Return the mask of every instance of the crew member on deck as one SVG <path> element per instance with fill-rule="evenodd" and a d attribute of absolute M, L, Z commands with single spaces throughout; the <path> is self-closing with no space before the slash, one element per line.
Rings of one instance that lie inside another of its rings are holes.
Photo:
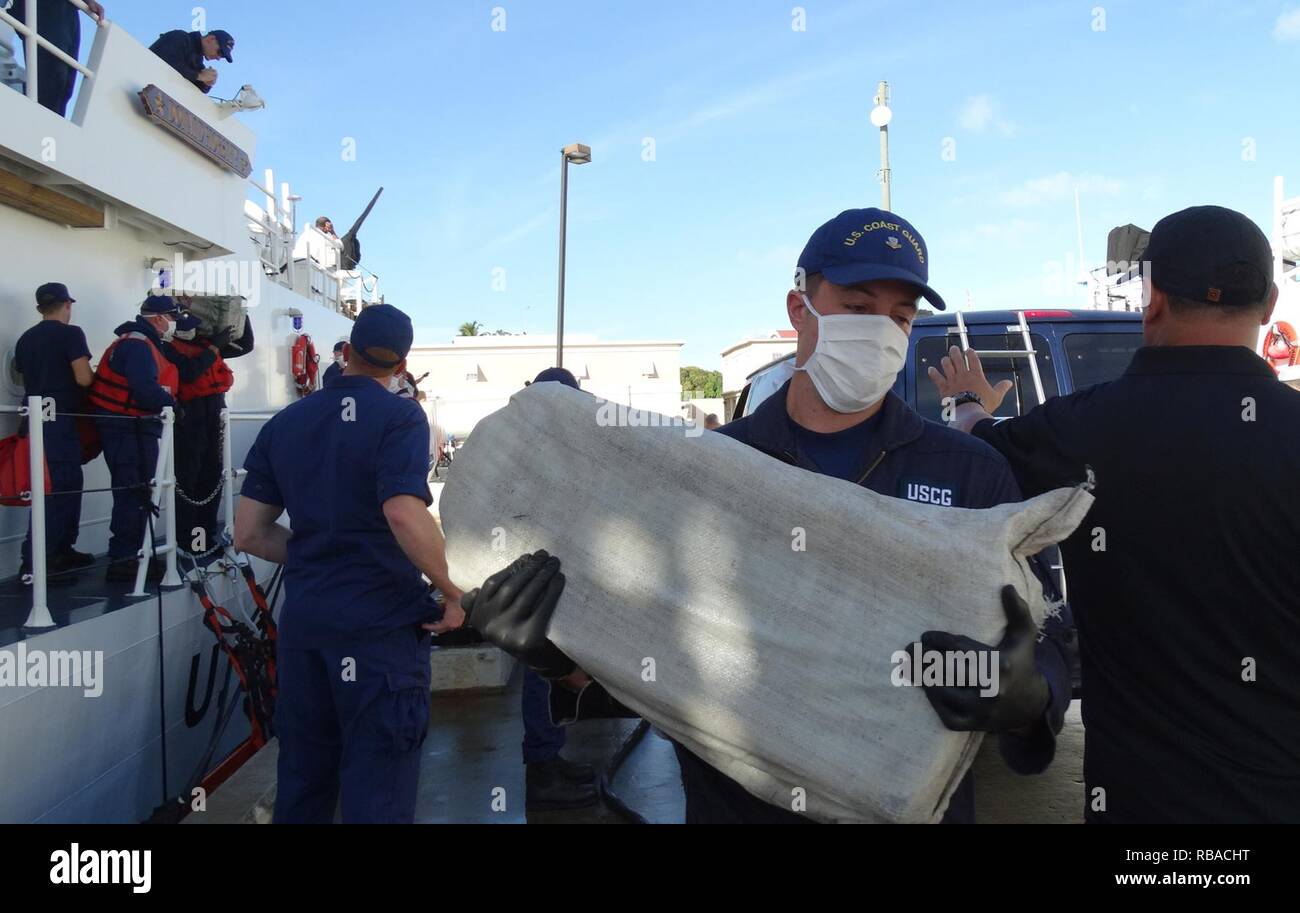
<path fill-rule="evenodd" d="M 346 344 L 344 341 L 339 341 L 334 346 L 332 363 L 324 372 L 322 383 L 322 387 L 326 386 L 334 379 L 341 376 L 346 365 L 346 360 L 344 356 L 344 352 Z"/>
<path fill-rule="evenodd" d="M 74 59 L 79 58 L 80 42 L 80 11 L 67 0 L 37 0 L 35 7 L 37 14 L 37 34 Z M 65 116 L 67 105 L 73 93 L 77 71 L 43 48 L 38 51 L 36 66 L 38 103 L 61 117 Z M 27 0 L 15 0 L 8 10 L 9 14 L 21 22 L 27 23 Z M 101 23 L 105 14 L 104 7 L 94 0 L 86 0 L 89 14 Z M 29 71 L 34 64 L 28 59 L 25 64 Z"/>
<path fill-rule="evenodd" d="M 164 407 L 175 406 L 179 380 L 177 369 L 163 354 L 162 343 L 172 335 L 179 310 L 170 296 L 150 296 L 142 305 L 139 317 L 116 328 L 117 338 L 102 356 L 89 391 L 89 401 L 98 415 L 96 422 L 114 488 L 107 579 L 111 581 L 133 581 L 151 507 L 150 483 L 156 470 L 162 426 L 159 416 Z M 147 579 L 155 582 L 163 576 L 162 560 L 153 559 Z"/>
<path fill-rule="evenodd" d="M 414 335 L 409 317 L 389 304 L 363 309 L 353 326 L 346 371 L 318 392 L 287 407 L 264 425 L 246 459 L 247 474 L 235 520 L 236 548 L 284 566 L 285 596 L 277 643 L 278 699 L 275 724 L 279 745 L 276 823 L 331 823 L 340 800 L 344 823 L 410 823 L 414 817 L 421 753 L 429 718 L 431 631 L 440 633 L 462 626 L 461 593 L 449 579 L 442 536 L 427 507 L 433 502 L 427 483 L 430 426 L 421 407 L 388 393 L 389 380 L 403 369 Z M 442 610 L 436 606 L 424 576 L 445 596 Z M 287 510 L 291 527 L 276 522 Z"/>
<path fill-rule="evenodd" d="M 227 327 L 211 337 L 198 336 L 201 320 L 189 314 L 182 314 L 178 321 L 175 337 L 163 346 L 164 355 L 177 367 L 180 383 L 178 397 L 181 407 L 177 421 L 175 450 L 177 491 L 177 532 L 181 548 L 197 556 L 211 550 L 217 542 L 217 516 L 221 499 L 215 496 L 222 481 L 221 413 L 226 408 L 225 393 L 233 387 L 234 375 L 226 361 L 247 354 L 255 345 L 252 321 L 247 319 L 241 339 L 232 344 L 233 329 Z"/>
<path fill-rule="evenodd" d="M 196 31 L 175 30 L 163 34 L 151 45 L 150 49 L 203 92 L 208 94 L 216 83 L 218 74 L 214 68 L 206 67 L 204 61 L 223 58 L 229 63 L 233 63 L 234 38 L 227 31 L 215 30 L 205 36 Z"/>
<path fill-rule="evenodd" d="M 53 493 L 45 499 L 47 573 L 58 574 L 93 563 L 93 556 L 74 550 L 79 530 L 83 481 L 81 445 L 73 413 L 81 412 L 84 389 L 90 386 L 93 378 L 85 333 L 70 322 L 74 300 L 63 283 L 48 283 L 36 290 L 36 302 L 43 319 L 18 339 L 14 364 L 23 377 L 25 397 L 38 396 L 55 400 L 55 420 L 43 424 L 44 447 Z M 22 574 L 30 572 L 31 527 L 22 548 Z M 71 577 L 54 578 L 70 582 Z"/>

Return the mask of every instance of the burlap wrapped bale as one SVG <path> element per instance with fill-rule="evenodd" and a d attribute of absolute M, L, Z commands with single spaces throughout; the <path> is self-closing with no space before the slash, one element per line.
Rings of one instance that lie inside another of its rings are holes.
<path fill-rule="evenodd" d="M 999 590 L 1014 583 L 1040 623 L 1048 607 L 1024 558 L 1070 534 L 1093 501 L 1085 490 L 1058 490 L 1028 502 L 981 511 L 944 508 L 880 496 L 858 486 L 792 467 L 718 434 L 690 431 L 649 413 L 622 413 L 584 393 L 554 383 L 531 386 L 477 426 L 455 463 L 440 503 L 453 581 L 468 590 L 524 552 L 544 548 L 562 559 L 567 586 L 552 623 L 551 639 L 620 700 L 755 795 L 787 809 L 804 799 L 807 815 L 823 821 L 937 822 L 978 749 L 981 736 L 945 730 L 919 688 L 892 685 L 893 654 L 933 628 L 997 643 L 1006 625 Z"/>

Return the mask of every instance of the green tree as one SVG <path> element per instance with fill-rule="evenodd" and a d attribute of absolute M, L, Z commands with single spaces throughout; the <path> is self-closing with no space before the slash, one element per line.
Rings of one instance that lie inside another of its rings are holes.
<path fill-rule="evenodd" d="M 464 337 L 479 336 L 479 331 L 483 325 L 477 321 L 463 323 L 459 328 L 458 335 Z"/>
<path fill-rule="evenodd" d="M 720 371 L 712 371 L 693 366 L 688 366 L 680 369 L 680 378 L 684 399 L 699 398 L 720 398 L 722 394 L 722 375 Z"/>

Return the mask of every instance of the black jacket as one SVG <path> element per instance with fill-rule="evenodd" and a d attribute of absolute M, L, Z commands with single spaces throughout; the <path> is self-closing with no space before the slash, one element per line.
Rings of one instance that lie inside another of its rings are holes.
<path fill-rule="evenodd" d="M 151 45 L 150 49 L 203 92 L 209 93 L 212 87 L 198 81 L 198 73 L 207 68 L 201 45 L 202 36 L 201 32 L 187 32 L 183 30 L 175 30 L 163 34 Z"/>
<path fill-rule="evenodd" d="M 1023 499 L 1007 463 L 993 448 L 973 437 L 922 418 L 892 392 L 886 398 L 870 450 L 862 454 L 856 476 L 857 483 L 879 494 L 906 499 L 912 493 L 937 487 L 951 491 L 952 506 L 979 510 Z M 1036 654 L 1038 667 L 1048 681 L 1052 696 L 1045 718 L 1029 738 L 1003 734 L 998 742 L 1007 764 L 1020 773 L 1038 773 L 1047 767 L 1054 755 L 1055 741 L 1071 699 L 1071 677 L 1067 646 L 1072 620 L 1068 607 L 1057 617 L 1048 617 Z M 805 822 L 809 819 L 758 799 L 680 745 L 676 746 L 685 791 L 687 823 L 756 823 Z M 788 383 L 750 415 L 720 428 L 719 432 L 788 463 L 815 471 L 799 447 L 786 410 Z M 552 715 L 558 724 L 578 719 L 630 714 L 595 683 L 578 696 L 558 686 L 552 688 Z M 974 821 L 974 783 L 969 772 L 952 797 L 944 822 L 959 823 Z M 1041 565 L 1036 568 L 1048 592 L 1054 591 Z"/>

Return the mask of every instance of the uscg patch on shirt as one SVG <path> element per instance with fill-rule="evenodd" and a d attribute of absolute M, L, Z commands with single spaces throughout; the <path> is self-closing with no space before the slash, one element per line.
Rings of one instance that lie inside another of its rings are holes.
<path fill-rule="evenodd" d="M 906 500 L 943 506 L 953 506 L 955 502 L 953 489 L 919 482 L 904 482 L 902 488 L 902 495 Z"/>

